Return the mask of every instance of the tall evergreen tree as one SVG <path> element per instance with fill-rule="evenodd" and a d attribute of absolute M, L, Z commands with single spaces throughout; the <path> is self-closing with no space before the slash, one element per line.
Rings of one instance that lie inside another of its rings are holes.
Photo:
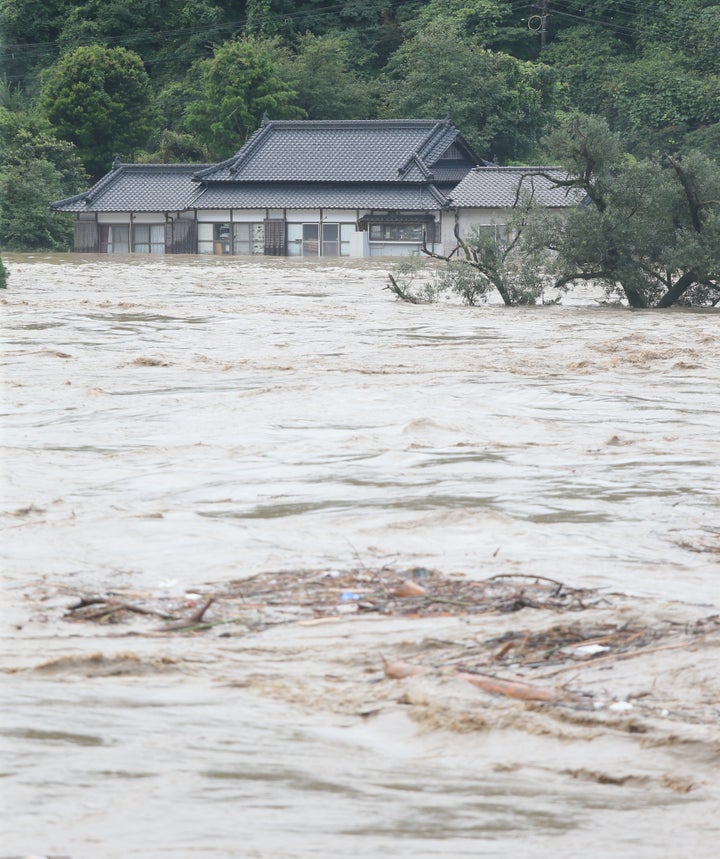
<path fill-rule="evenodd" d="M 281 49 L 277 40 L 257 37 L 247 37 L 228 41 L 216 47 L 212 58 L 196 62 L 188 78 L 188 103 L 184 113 L 184 126 L 206 145 L 212 158 L 219 159 L 230 157 L 259 125 L 264 112 L 276 119 L 301 117 L 305 114 L 295 103 L 296 91 L 288 80 L 283 77 L 284 62 L 280 60 Z"/>
<path fill-rule="evenodd" d="M 52 124 L 58 136 L 74 143 L 89 173 L 96 178 L 107 172 L 116 153 L 128 159 L 146 142 L 155 122 L 150 81 L 139 56 L 123 48 L 105 48 L 96 45 L 78 48 L 64 55 L 44 76 L 39 108 Z"/>

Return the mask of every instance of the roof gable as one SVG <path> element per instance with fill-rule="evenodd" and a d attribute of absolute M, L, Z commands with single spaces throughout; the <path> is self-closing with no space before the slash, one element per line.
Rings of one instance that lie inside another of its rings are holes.
<path fill-rule="evenodd" d="M 404 182 L 425 183 L 432 180 L 432 165 L 454 145 L 466 153 L 469 162 L 474 164 L 480 161 L 449 120 L 266 121 L 233 158 L 198 173 L 196 178 L 204 182 Z"/>
<path fill-rule="evenodd" d="M 568 173 L 559 167 L 530 166 L 522 167 L 492 167 L 474 167 L 449 194 L 450 206 L 458 208 L 512 208 L 516 203 L 520 193 L 525 192 L 532 194 L 535 203 L 550 208 L 565 208 L 581 204 L 585 193 L 574 188 L 556 187 L 545 177 L 537 174 L 542 173 L 560 180 L 569 179 Z"/>

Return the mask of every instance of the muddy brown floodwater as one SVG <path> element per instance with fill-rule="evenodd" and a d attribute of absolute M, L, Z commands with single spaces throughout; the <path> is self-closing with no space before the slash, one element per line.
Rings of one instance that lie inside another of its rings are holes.
<path fill-rule="evenodd" d="M 2 681 L 0 858 L 33 854 L 88 859 L 363 857 L 562 856 L 712 859 L 720 836 L 720 674 L 718 670 L 720 551 L 720 314 L 716 311 L 640 312 L 600 305 L 590 293 L 569 296 L 561 306 L 519 308 L 403 305 L 386 290 L 383 262 L 334 264 L 194 258 L 109 258 L 11 254 L 9 288 L 3 295 Z M 422 590 L 406 598 L 395 588 L 407 579 Z M 514 697 L 485 684 L 511 680 Z"/>

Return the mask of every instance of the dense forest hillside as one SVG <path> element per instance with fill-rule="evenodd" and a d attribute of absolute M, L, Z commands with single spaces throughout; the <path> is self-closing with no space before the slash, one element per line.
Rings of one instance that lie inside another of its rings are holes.
<path fill-rule="evenodd" d="M 449 116 L 484 157 L 502 164 L 547 162 L 547 137 L 569 114 L 584 113 L 605 120 L 634 159 L 697 150 L 715 161 L 720 155 L 720 5 L 709 0 L 541 0 L 536 4 L 504 0 L 246 0 L 0 0 L 0 130 L 0 193 L 3 203 L 0 240 L 6 248 L 68 248 L 70 224 L 46 211 L 47 201 L 72 194 L 107 172 L 115 155 L 125 160 L 169 162 L 221 160 L 235 153 L 263 117 L 325 119 Z"/>

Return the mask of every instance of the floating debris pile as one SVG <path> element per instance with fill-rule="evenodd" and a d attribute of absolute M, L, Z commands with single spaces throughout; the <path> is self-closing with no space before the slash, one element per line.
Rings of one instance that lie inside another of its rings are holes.
<path fill-rule="evenodd" d="M 716 724 L 719 717 L 715 676 L 705 671 L 720 641 L 720 615 L 707 613 L 711 606 L 661 603 L 648 598 L 571 586 L 557 580 L 530 574 L 503 574 L 476 581 L 459 574 L 447 575 L 431 568 L 364 567 L 267 572 L 241 579 L 206 583 L 175 593 L 119 589 L 100 593 L 45 581 L 26 596 L 38 612 L 31 620 L 47 622 L 53 619 L 100 629 L 110 638 L 130 636 L 160 639 L 206 639 L 208 659 L 222 659 L 221 639 L 257 636 L 282 624 L 319 628 L 294 640 L 292 660 L 302 651 L 318 663 L 317 676 L 279 678 L 258 672 L 254 659 L 247 675 L 232 681 L 294 700 L 319 700 L 342 712 L 374 712 L 398 702 L 435 724 L 428 713 L 470 684 L 499 710 L 523 703 L 536 712 L 549 710 L 567 720 L 574 711 L 583 711 L 583 718 L 614 719 L 634 733 L 649 730 L 647 719 L 691 725 Z M 143 671 L 148 657 L 92 655 L 88 676 Z M 677 684 L 677 670 L 665 672 L 660 651 L 675 651 L 674 664 L 693 671 L 693 685 Z M 353 651 L 335 659 L 333 646 L 317 648 L 317 642 L 335 642 L 334 625 L 341 625 L 343 639 L 352 636 Z M 173 651 L 150 663 L 151 670 L 194 670 Z M 44 672 L 86 671 L 73 657 L 39 666 Z M 470 707 L 467 724 L 477 724 L 474 702 L 463 704 L 461 692 L 455 708 Z M 283 646 L 284 635 L 267 639 L 268 654 Z M 228 676 L 237 671 L 237 647 Z"/>
<path fill-rule="evenodd" d="M 558 612 L 579 611 L 608 602 L 608 598 L 594 590 L 570 587 L 561 582 L 540 576 L 498 575 L 478 582 L 421 567 L 399 570 L 384 567 L 379 569 L 315 570 L 264 573 L 227 583 L 202 585 L 185 594 L 182 598 L 133 593 L 76 594 L 78 602 L 67 609 L 65 619 L 103 623 L 122 623 L 141 616 L 166 620 L 166 631 L 206 629 L 218 624 L 238 622 L 255 631 L 280 623 L 358 614 L 419 617 L 472 615 L 483 613 L 511 613 L 526 609 L 544 609 Z"/>

